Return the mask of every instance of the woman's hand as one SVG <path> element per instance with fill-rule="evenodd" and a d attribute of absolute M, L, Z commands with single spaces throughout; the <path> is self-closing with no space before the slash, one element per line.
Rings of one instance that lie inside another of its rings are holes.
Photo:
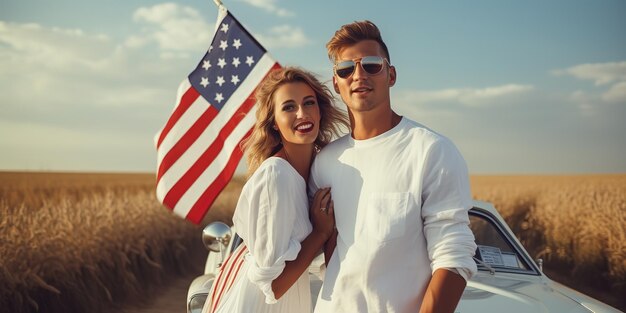
<path fill-rule="evenodd" d="M 310 218 L 313 228 L 313 232 L 316 232 L 323 237 L 325 241 L 329 239 L 333 233 L 335 228 L 334 209 L 334 204 L 331 197 L 330 188 L 322 188 L 317 191 L 310 206 Z"/>

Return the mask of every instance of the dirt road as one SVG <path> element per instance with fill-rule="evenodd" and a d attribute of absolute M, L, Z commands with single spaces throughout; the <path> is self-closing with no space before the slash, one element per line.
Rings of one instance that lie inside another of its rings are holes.
<path fill-rule="evenodd" d="M 107 313 L 186 313 L 186 298 L 187 290 L 191 282 L 198 274 L 193 274 L 188 276 L 172 279 L 167 286 L 163 286 L 160 290 L 156 291 L 152 299 L 150 299 L 148 303 L 140 305 L 136 304 L 127 306 L 119 310 L 113 310 Z"/>

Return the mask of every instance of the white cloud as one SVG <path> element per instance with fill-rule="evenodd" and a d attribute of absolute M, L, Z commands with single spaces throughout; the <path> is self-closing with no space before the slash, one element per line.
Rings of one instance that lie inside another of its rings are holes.
<path fill-rule="evenodd" d="M 602 95 L 602 99 L 607 102 L 616 103 L 626 103 L 626 81 L 622 81 L 622 82 L 615 84 L 606 92 Z"/>
<path fill-rule="evenodd" d="M 125 44 L 131 48 L 141 46 L 153 41 L 163 50 L 176 51 L 202 51 L 207 48 L 214 33 L 214 27 L 206 23 L 198 11 L 190 7 L 181 6 L 174 3 L 165 3 L 147 7 L 138 8 L 133 15 L 133 21 L 146 25 L 144 37 L 135 36 L 129 37 Z"/>
<path fill-rule="evenodd" d="M 99 66 L 99 60 L 107 56 L 107 52 L 113 47 L 111 40 L 105 36 L 100 34 L 89 36 L 84 34 L 82 30 L 75 29 L 45 28 L 37 24 L 21 24 L 0 22 L 0 52 L 3 58 L 2 63 L 18 65 L 23 64 L 37 64 L 37 68 L 44 69 L 53 69 L 64 72 L 71 71 L 71 66 L 78 66 L 95 68 Z"/>
<path fill-rule="evenodd" d="M 596 103 L 600 103 L 603 101 L 595 94 L 594 94 L 580 90 L 575 90 L 577 91 L 572 92 L 568 100 L 577 105 L 583 115 L 587 115 L 594 114 L 597 107 Z"/>
<path fill-rule="evenodd" d="M 192 70 L 198 60 L 189 56 L 201 57 L 213 33 L 213 26 L 209 27 L 194 9 L 168 3 L 136 10 L 133 17 L 136 22 L 148 27 L 141 33 L 130 34 L 119 43 L 104 35 L 88 33 L 80 29 L 64 29 L 31 23 L 27 24 L 0 22 L 0 72 L 12 74 L 0 76 L 0 89 L 6 114 L 25 112 L 52 113 L 44 110 L 53 110 L 60 116 L 73 114 L 63 111 L 78 106 L 82 109 L 89 107 L 136 107 L 171 101 L 175 96 L 176 85 Z M 188 29 L 205 29 L 205 31 L 192 32 Z M 156 46 L 148 47 L 148 43 L 156 43 Z"/>
<path fill-rule="evenodd" d="M 586 80 L 590 80 L 594 81 L 595 85 L 603 85 L 619 81 L 626 81 L 626 62 L 611 62 L 609 63 L 603 63 L 581 64 L 565 69 L 554 70 L 552 73 L 559 76 L 566 75 L 572 76 L 579 79 Z"/>
<path fill-rule="evenodd" d="M 117 45 L 105 36 L 87 34 L 80 30 L 70 30 L 54 28 L 47 28 L 34 24 L 1 23 L 0 28 L 0 71 L 13 74 L 0 76 L 0 93 L 5 101 L 2 105 L 16 110 L 31 110 L 40 112 L 46 108 L 64 114 L 63 108 L 75 106 L 89 107 L 130 106 L 145 105 L 160 100 L 164 92 L 158 84 L 159 77 L 165 77 L 173 71 L 174 65 L 159 60 L 157 53 L 152 56 L 144 51 L 138 51 Z M 144 100 L 136 95 L 145 96 Z M 161 66 L 153 66 L 157 62 Z"/>
<path fill-rule="evenodd" d="M 294 48 L 310 44 L 311 42 L 306 36 L 301 28 L 288 25 L 281 25 L 271 28 L 268 34 L 256 34 L 254 35 L 259 41 L 262 44 L 267 48 Z"/>
<path fill-rule="evenodd" d="M 277 7 L 276 5 L 276 1 L 274 0 L 245 0 L 243 1 L 253 6 L 264 9 L 268 12 L 284 17 L 290 17 L 295 16 L 295 13 L 285 9 Z"/>
<path fill-rule="evenodd" d="M 479 89 L 471 88 L 455 88 L 430 91 L 406 91 L 402 94 L 402 98 L 412 99 L 417 103 L 450 102 L 454 102 L 473 107 L 497 104 L 502 104 L 507 101 L 507 97 L 516 96 L 526 93 L 534 89 L 533 86 L 516 84 L 507 84 L 507 85 L 488 87 Z"/>
<path fill-rule="evenodd" d="M 603 103 L 626 103 L 626 62 L 612 62 L 608 63 L 583 64 L 574 66 L 567 69 L 553 71 L 552 73 L 556 75 L 568 75 L 583 80 L 593 81 L 595 86 L 609 85 L 608 90 L 600 91 L 599 90 L 587 91 L 577 90 L 571 94 L 570 99 L 579 106 L 582 110 L 589 110 L 596 105 Z"/>

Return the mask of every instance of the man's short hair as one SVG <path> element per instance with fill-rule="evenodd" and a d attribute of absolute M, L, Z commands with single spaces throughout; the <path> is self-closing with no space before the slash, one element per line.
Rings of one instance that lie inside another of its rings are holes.
<path fill-rule="evenodd" d="M 388 61 L 391 61 L 388 49 L 382 38 L 379 30 L 375 24 L 367 20 L 362 21 L 356 21 L 352 23 L 344 25 L 338 30 L 336 31 L 334 35 L 326 45 L 329 58 L 333 63 L 336 62 L 340 52 L 345 48 L 364 40 L 373 40 L 379 43 L 383 50 Z"/>

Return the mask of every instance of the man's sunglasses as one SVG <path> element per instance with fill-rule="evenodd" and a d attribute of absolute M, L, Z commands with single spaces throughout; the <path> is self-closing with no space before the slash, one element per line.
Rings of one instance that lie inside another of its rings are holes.
<path fill-rule="evenodd" d="M 334 65 L 334 71 L 337 76 L 343 79 L 349 78 L 354 72 L 356 68 L 356 65 L 360 63 L 362 69 L 367 73 L 371 75 L 375 75 L 381 72 L 384 66 L 385 62 L 390 65 L 388 60 L 380 56 L 365 56 L 365 57 L 349 60 L 340 61 Z"/>

